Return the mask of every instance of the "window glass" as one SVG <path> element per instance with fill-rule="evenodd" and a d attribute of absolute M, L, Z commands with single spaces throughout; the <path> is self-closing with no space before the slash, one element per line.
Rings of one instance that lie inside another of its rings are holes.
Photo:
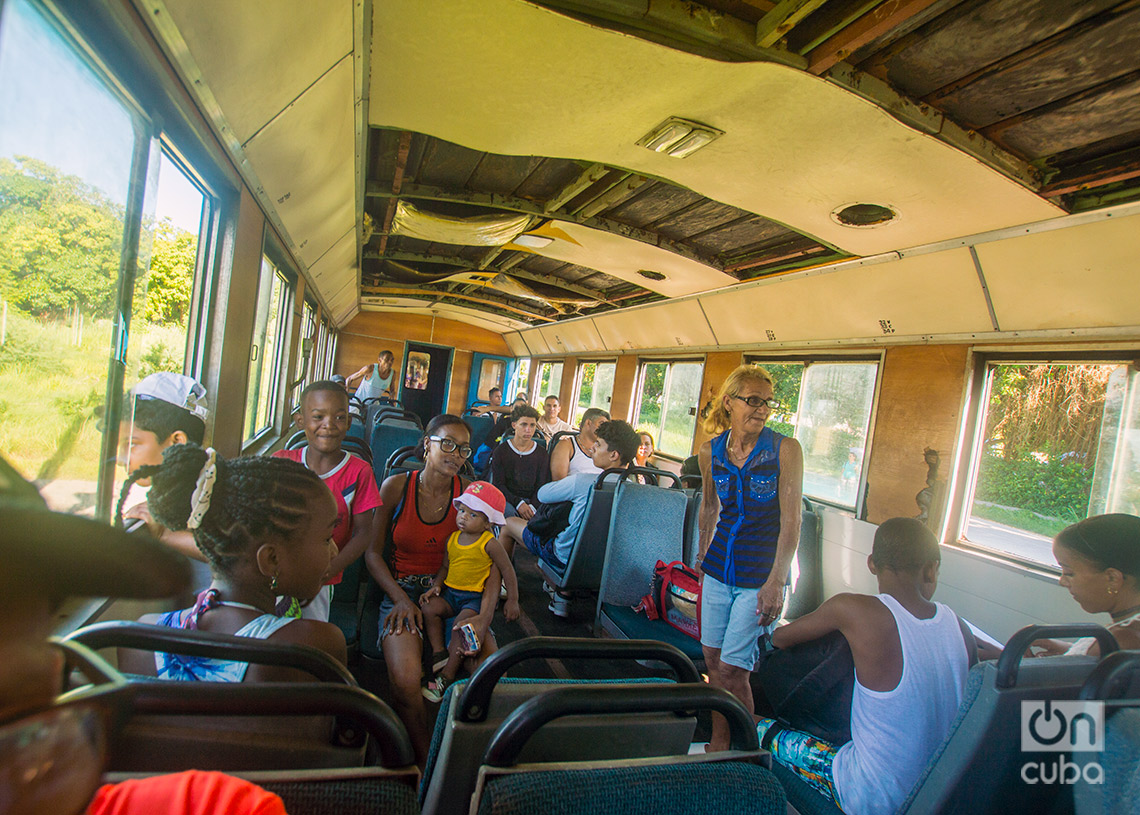
<path fill-rule="evenodd" d="M 703 370 L 703 364 L 698 362 L 647 362 L 642 365 L 642 372 L 637 427 L 653 433 L 657 450 L 679 457 L 690 456 L 697 416 Z"/>
<path fill-rule="evenodd" d="M 250 371 L 245 414 L 245 434 L 247 439 L 253 438 L 272 426 L 278 385 L 278 374 L 281 369 L 281 351 L 284 332 L 288 282 L 268 258 L 263 257 L 259 282 L 253 341 L 251 346 Z"/>
<path fill-rule="evenodd" d="M 617 364 L 612 362 L 602 363 L 581 363 L 578 374 L 578 391 L 573 418 L 570 423 L 576 427 L 579 426 L 583 415 L 588 408 L 595 407 L 609 412 Z"/>
<path fill-rule="evenodd" d="M 25 476 L 37 480 L 53 509 L 89 514 L 109 512 L 109 501 L 98 498 L 102 438 L 95 413 L 103 406 L 108 382 L 108 349 L 119 350 L 112 337 L 119 285 L 124 226 L 136 132 L 131 112 L 66 39 L 26 0 L 5 1 L 0 26 L 0 385 L 0 449 Z"/>
<path fill-rule="evenodd" d="M 293 381 L 303 380 L 298 386 L 298 392 L 310 378 L 309 372 L 315 369 L 309 364 L 314 358 L 314 349 L 313 345 L 316 328 L 315 311 L 309 301 L 305 300 L 303 304 L 303 308 L 296 365 Z"/>
<path fill-rule="evenodd" d="M 317 334 L 313 351 L 313 362 L 314 379 L 327 379 L 332 375 L 332 371 L 328 370 L 326 362 L 327 327 L 324 320 L 318 322 L 316 328 Z"/>
<path fill-rule="evenodd" d="M 504 361 L 496 359 L 483 359 L 480 368 L 476 396 L 477 400 L 487 400 L 490 388 L 497 387 L 502 388 L 504 384 L 505 366 Z"/>
<path fill-rule="evenodd" d="M 551 395 L 559 396 L 563 372 L 563 362 L 541 362 L 539 368 L 532 403 L 540 408 L 546 397 Z"/>
<path fill-rule="evenodd" d="M 876 362 L 770 362 L 762 359 L 752 361 L 762 365 L 772 375 L 775 395 L 781 406 L 774 410 L 766 424 L 774 430 L 797 439 L 804 450 L 804 495 L 851 508 L 855 507 L 861 482 L 878 368 Z"/>
<path fill-rule="evenodd" d="M 338 338 L 339 336 L 338 331 L 330 326 L 328 329 L 328 335 L 326 351 L 326 360 L 325 362 L 327 371 L 331 374 L 334 370 L 334 365 L 336 357 Z"/>
<path fill-rule="evenodd" d="M 981 546 L 1043 564 L 1052 565 L 1051 538 L 1064 527 L 1090 515 L 1111 512 L 1140 514 L 1140 438 L 1136 372 L 1121 364 L 1031 364 L 995 363 L 988 365 L 984 428 L 974 461 L 974 485 L 965 538 Z"/>
<path fill-rule="evenodd" d="M 517 361 L 515 377 L 513 384 L 512 392 L 509 397 L 511 400 L 521 394 L 526 395 L 531 363 L 530 358 L 524 358 Z"/>

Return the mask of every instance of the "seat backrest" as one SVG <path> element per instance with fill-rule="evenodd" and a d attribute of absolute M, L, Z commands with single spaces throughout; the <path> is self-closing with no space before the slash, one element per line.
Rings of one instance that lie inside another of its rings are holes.
<path fill-rule="evenodd" d="M 703 493 L 700 487 L 693 488 L 686 486 L 684 490 L 686 497 L 686 505 L 683 534 L 682 559 L 686 565 L 695 568 L 697 557 L 699 553 L 699 519 L 701 503 L 703 499 Z M 685 484 L 684 477 L 681 484 Z"/>
<path fill-rule="evenodd" d="M 612 468 L 599 475 L 588 497 L 582 521 L 578 529 L 567 558 L 566 568 L 560 576 L 543 568 L 549 583 L 552 576 L 558 588 L 568 590 L 595 590 L 599 587 L 608 539 L 617 480 L 623 471 Z M 540 560 L 540 569 L 544 563 Z"/>
<path fill-rule="evenodd" d="M 467 415 L 464 418 L 471 430 L 471 439 L 470 444 L 473 450 L 478 450 L 481 445 L 487 440 L 487 436 L 494 425 L 495 421 L 495 417 L 491 414 L 483 414 L 481 415 Z"/>
<path fill-rule="evenodd" d="M 661 643 L 563 638 L 532 638 L 509 644 L 484 663 L 472 680 L 457 682 L 446 691 L 435 726 L 420 794 L 425 815 L 466 814 L 483 753 L 500 724 L 521 705 L 548 690 L 571 687 L 591 687 L 618 683 L 651 686 L 672 680 L 653 678 L 606 680 L 560 680 L 505 678 L 501 674 L 523 660 L 550 655 L 603 660 L 612 665 L 616 660 L 626 661 L 632 673 L 642 673 L 632 661 L 644 657 L 668 658 L 675 666 L 680 680 L 692 682 L 700 678 L 694 666 L 679 652 Z M 654 714 L 631 714 L 621 719 L 611 719 L 607 733 L 598 733 L 598 723 L 566 719 L 527 744 L 527 760 L 559 760 L 570 749 L 599 759 L 632 756 L 684 754 L 692 739 L 694 719 Z"/>
<path fill-rule="evenodd" d="M 1021 703 L 1075 699 L 1098 659 L 1091 656 L 1067 656 L 1019 659 L 1033 639 L 1043 636 L 1076 636 L 1095 633 L 1108 637 L 1106 650 L 1115 650 L 1115 640 L 1100 626 L 1087 625 L 1064 627 L 1030 626 L 1012 637 L 1001 660 L 982 663 L 971 669 L 963 701 L 951 730 L 916 783 L 900 812 L 929 813 L 946 811 L 988 813 L 1048 811 L 1059 794 L 1064 794 L 1063 785 L 1026 784 L 1020 774 L 1027 755 L 1021 752 Z"/>
<path fill-rule="evenodd" d="M 400 447 L 413 446 L 419 443 L 422 433 L 415 428 L 392 426 L 385 424 L 380 424 L 373 429 L 370 442 L 372 453 L 372 464 L 378 483 L 382 481 L 384 474 L 383 469 L 392 453 Z"/>
<path fill-rule="evenodd" d="M 785 607 L 784 615 L 786 619 L 793 620 L 816 609 L 822 600 L 822 562 L 819 529 L 819 517 L 810 503 L 805 498 L 801 518 L 801 530 L 793 567 L 793 580 L 789 582 L 790 590 Z"/>
<path fill-rule="evenodd" d="M 629 606 L 636 605 L 649 586 L 654 567 L 658 559 L 668 563 L 682 559 L 684 522 L 688 499 L 683 490 L 643 485 L 624 480 L 616 491 L 599 593 L 599 611 L 602 603 Z"/>
<path fill-rule="evenodd" d="M 555 813 L 588 812 L 617 813 L 668 812 L 688 815 L 693 812 L 785 813 L 786 801 L 781 788 L 765 767 L 766 757 L 760 753 L 752 717 L 735 698 L 722 689 L 697 683 L 649 686 L 617 685 L 550 690 L 524 703 L 498 728 L 484 754 L 472 809 L 481 813 Z M 729 722 L 732 750 L 721 754 L 649 756 L 637 759 L 592 759 L 588 752 L 612 718 L 621 719 L 635 712 L 708 709 L 723 713 Z M 598 728 L 592 740 L 588 731 L 578 740 L 566 739 L 555 762 L 537 763 L 523 755 L 529 740 L 566 715 Z"/>
<path fill-rule="evenodd" d="M 1104 719 L 1104 739 L 1099 751 L 1074 752 L 1072 757 L 1081 777 L 1072 784 L 1075 815 L 1102 815 L 1106 813 L 1140 813 L 1140 680 L 1140 651 L 1121 651 L 1109 655 L 1100 661 L 1087 680 L 1079 695 L 1080 699 L 1101 706 Z"/>
<path fill-rule="evenodd" d="M 307 445 L 307 441 L 305 433 L 303 430 L 299 430 L 290 435 L 283 449 L 292 450 L 298 449 Z"/>

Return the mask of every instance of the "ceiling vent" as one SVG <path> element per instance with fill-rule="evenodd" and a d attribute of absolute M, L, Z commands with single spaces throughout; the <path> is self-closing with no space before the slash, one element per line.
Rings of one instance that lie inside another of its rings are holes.
<path fill-rule="evenodd" d="M 637 145 L 645 147 L 650 150 L 677 158 L 687 157 L 723 135 L 724 131 L 699 123 L 675 117 L 666 120 L 636 142 Z"/>
<path fill-rule="evenodd" d="M 885 225 L 897 219 L 898 215 L 897 211 L 890 206 L 871 203 L 853 203 L 837 208 L 831 212 L 831 219 L 840 225 L 855 228 L 872 228 Z"/>

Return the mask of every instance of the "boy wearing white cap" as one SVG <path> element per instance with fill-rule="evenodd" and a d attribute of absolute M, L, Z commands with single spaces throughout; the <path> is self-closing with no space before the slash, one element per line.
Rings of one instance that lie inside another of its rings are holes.
<path fill-rule="evenodd" d="M 162 465 L 164 451 L 174 445 L 191 442 L 202 446 L 209 412 L 206 402 L 206 389 L 192 377 L 172 372 L 159 372 L 144 378 L 127 394 L 120 433 L 120 461 L 129 475 L 143 465 Z M 135 503 L 124 514 L 123 507 L 130 495 L 126 492 L 120 496 L 118 515 L 124 518 L 142 520 L 152 536 L 194 561 L 193 588 L 209 586 L 210 576 L 204 557 L 195 544 L 191 533 L 167 530 L 153 519 L 145 501 Z M 140 479 L 137 483 L 144 487 L 149 486 L 149 479 Z"/>
<path fill-rule="evenodd" d="M 504 524 L 505 498 L 499 489 L 484 481 L 475 481 L 453 502 L 457 512 L 456 523 L 458 530 L 449 537 L 443 563 L 431 586 L 420 598 L 425 626 L 432 648 L 432 670 L 435 676 L 422 691 L 426 699 L 438 702 L 449 684 L 453 681 L 463 658 L 478 652 L 467 650 L 462 636 L 452 635 L 450 650 L 444 648 L 444 619 L 454 617 L 453 631 L 480 613 L 483 590 L 493 564 L 498 567 L 508 591 L 503 613 L 508 621 L 519 617 L 517 578 L 510 559 L 491 527 Z"/>

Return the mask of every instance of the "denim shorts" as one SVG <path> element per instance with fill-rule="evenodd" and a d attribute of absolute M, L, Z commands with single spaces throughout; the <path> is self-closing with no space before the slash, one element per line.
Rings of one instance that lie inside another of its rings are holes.
<path fill-rule="evenodd" d="M 528 527 L 524 527 L 522 535 L 522 544 L 530 551 L 538 557 L 554 566 L 560 570 L 564 570 L 567 566 L 555 555 L 555 538 L 543 539 L 531 531 Z"/>
<path fill-rule="evenodd" d="M 702 582 L 700 639 L 702 646 L 721 650 L 720 660 L 728 664 L 750 671 L 754 669 L 759 656 L 759 638 L 773 630 L 776 625 L 762 626 L 756 611 L 759 588 L 745 588 L 729 586 L 705 574 Z"/>
<path fill-rule="evenodd" d="M 467 591 L 455 589 L 444 584 L 440 596 L 451 607 L 453 615 L 457 615 L 465 609 L 469 609 L 477 614 L 481 611 L 482 597 L 482 592 Z"/>
<path fill-rule="evenodd" d="M 435 575 L 414 575 L 397 579 L 397 583 L 413 603 L 418 607 L 419 598 L 431 586 Z M 394 608 L 395 602 L 386 594 L 380 605 L 379 612 L 379 637 L 378 642 L 382 642 L 388 632 L 384 628 L 384 621 L 387 616 Z"/>

